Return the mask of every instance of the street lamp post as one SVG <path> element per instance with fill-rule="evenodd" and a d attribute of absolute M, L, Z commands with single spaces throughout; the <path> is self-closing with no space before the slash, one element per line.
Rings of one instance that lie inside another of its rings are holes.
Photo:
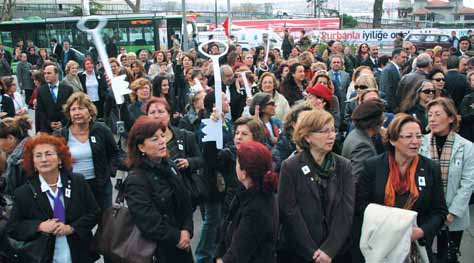
<path fill-rule="evenodd" d="M 215 0 L 215 28 L 217 28 L 218 22 L 218 12 L 217 7 L 218 9 L 217 0 Z"/>
<path fill-rule="evenodd" d="M 187 28 L 186 13 L 185 0 L 182 0 L 182 38 L 182 47 L 183 51 L 187 51 L 188 49 L 188 37 Z"/>

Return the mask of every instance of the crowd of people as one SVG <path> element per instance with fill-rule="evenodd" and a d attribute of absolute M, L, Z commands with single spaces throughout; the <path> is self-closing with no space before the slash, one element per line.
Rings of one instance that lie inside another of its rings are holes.
<path fill-rule="evenodd" d="M 317 263 L 344 262 L 458 262 L 463 231 L 470 226 L 469 204 L 474 184 L 474 46 L 468 37 L 460 37 L 450 50 L 439 46 L 421 51 L 412 43 L 399 39 L 390 54 L 380 55 L 378 44 L 362 43 L 353 48 L 337 40 L 313 44 L 303 30 L 298 42 L 285 30 L 282 47 L 267 47 L 265 35 L 260 46 L 245 51 L 238 42 L 229 44 L 228 52 L 219 60 L 220 72 L 213 72 L 212 62 L 193 48 L 183 52 L 175 36 L 170 50 L 127 52 L 124 47 L 108 46 L 113 76 L 106 76 L 100 62 L 89 56 L 79 65 L 68 41 L 51 40 L 51 48 L 38 50 L 30 40 L 25 48 L 20 40 L 13 56 L 0 45 L 1 93 L 0 149 L 3 153 L 0 207 L 4 210 L 12 199 L 13 207 L 10 213 L 3 212 L 5 224 L 0 224 L 1 236 L 0 262 L 32 262 L 8 247 L 8 240 L 29 242 L 42 238 L 47 247 L 40 256 L 44 262 L 95 262 L 99 256 L 93 249 L 93 229 L 100 221 L 101 214 L 113 205 L 113 186 L 111 177 L 126 174 L 123 184 L 117 185 L 123 193 L 134 222 L 144 237 L 157 243 L 155 258 L 159 263 L 176 262 L 221 263 L 242 262 Z M 222 120 L 223 148 L 218 150 L 215 142 L 203 141 L 205 129 L 204 119 Z M 131 91 L 122 105 L 115 102 L 110 79 L 125 74 Z M 400 223 L 395 225 L 374 219 L 371 203 L 390 209 Z M 222 81 L 222 116 L 218 116 L 214 87 L 215 74 L 220 74 Z M 197 248 L 191 248 L 191 239 L 195 236 L 193 215 L 198 210 L 203 217 Z M 202 50 L 218 56 L 224 48 L 212 42 Z M 404 211 L 416 211 L 416 221 L 403 225 Z M 15 80 L 9 68 L 12 60 L 19 61 Z M 391 235 L 394 231 L 405 233 L 402 241 Z M 35 117 L 34 122 L 29 119 L 31 110 Z M 114 262 L 104 254 L 105 262 Z"/>

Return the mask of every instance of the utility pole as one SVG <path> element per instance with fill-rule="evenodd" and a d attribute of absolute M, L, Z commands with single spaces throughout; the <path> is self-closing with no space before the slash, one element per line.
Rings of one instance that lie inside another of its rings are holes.
<path fill-rule="evenodd" d="M 82 15 L 85 16 L 90 16 L 90 7 L 89 0 L 82 0 Z M 55 0 L 56 6 L 57 9 L 57 1 Z"/>
<path fill-rule="evenodd" d="M 182 0 L 182 49 L 183 51 L 187 51 L 188 49 L 188 37 L 187 28 L 186 11 L 185 0 Z"/>
<path fill-rule="evenodd" d="M 217 0 L 215 0 L 215 28 L 219 27 L 218 26 L 218 12 L 217 7 L 218 9 Z"/>
<path fill-rule="evenodd" d="M 228 27 L 229 33 L 231 36 L 232 32 L 232 12 L 231 7 L 230 0 L 227 0 L 227 9 L 228 23 Z"/>

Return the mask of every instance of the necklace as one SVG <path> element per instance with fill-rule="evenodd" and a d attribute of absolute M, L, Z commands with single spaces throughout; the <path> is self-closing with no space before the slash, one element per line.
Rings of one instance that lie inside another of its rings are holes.
<path fill-rule="evenodd" d="M 55 184 L 48 184 L 48 186 L 52 187 L 57 186 L 57 183 L 53 183 Z"/>

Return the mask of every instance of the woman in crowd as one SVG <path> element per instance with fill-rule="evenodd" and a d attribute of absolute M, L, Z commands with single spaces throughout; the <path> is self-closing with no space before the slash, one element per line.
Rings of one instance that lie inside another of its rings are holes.
<path fill-rule="evenodd" d="M 146 72 L 142 62 L 138 60 L 134 60 L 130 65 L 131 76 L 130 77 L 130 82 L 132 82 L 140 78 L 147 78 Z"/>
<path fill-rule="evenodd" d="M 307 97 L 306 98 L 306 102 L 314 108 L 314 109 L 330 111 L 331 105 L 333 101 L 332 100 L 332 96 L 331 91 L 328 87 L 323 84 L 317 84 L 312 87 L 307 88 L 306 92 L 308 93 Z"/>
<path fill-rule="evenodd" d="M 76 61 L 72 60 L 66 64 L 65 69 L 65 76 L 61 82 L 63 84 L 72 87 L 74 92 L 80 91 L 84 91 L 80 80 L 78 76 L 78 73 L 79 65 Z"/>
<path fill-rule="evenodd" d="M 13 77 L 9 76 L 0 79 L 0 118 L 10 117 L 14 117 L 16 115 L 15 110 L 15 108 L 13 100 L 8 96 L 6 84 L 10 84 L 13 83 L 14 79 Z M 6 81 L 7 83 L 5 84 Z"/>
<path fill-rule="evenodd" d="M 144 78 L 139 78 L 132 82 L 130 86 L 132 92 L 131 92 L 130 96 L 132 104 L 128 105 L 128 110 L 130 115 L 130 119 L 133 123 L 139 116 L 145 115 L 144 107 L 151 98 L 151 84 L 149 80 Z"/>
<path fill-rule="evenodd" d="M 204 165 L 204 160 L 198 147 L 195 134 L 189 131 L 172 126 L 170 122 L 171 116 L 171 110 L 166 100 L 159 98 L 151 98 L 145 106 L 145 111 L 148 116 L 160 122 L 165 125 L 164 134 L 167 148 L 169 151 L 169 159 L 175 163 L 180 172 L 184 177 L 185 182 L 192 177 L 193 172 L 199 175 Z M 196 205 L 198 196 L 191 196 L 193 199 L 193 204 Z"/>
<path fill-rule="evenodd" d="M 267 147 L 258 142 L 247 142 L 239 145 L 237 149 L 237 157 L 235 169 L 238 181 L 242 184 L 245 189 L 237 194 L 230 208 L 230 212 L 223 225 L 225 232 L 221 239 L 216 253 L 217 263 L 246 262 L 256 262 L 275 263 L 275 247 L 279 229 L 277 204 L 273 194 L 277 186 L 277 176 L 272 170 L 272 159 L 271 154 Z"/>
<path fill-rule="evenodd" d="M 112 204 L 112 185 L 110 177 L 115 176 L 116 168 L 122 166 L 117 145 L 110 129 L 102 123 L 96 121 L 97 115 L 97 110 L 92 102 L 87 95 L 81 92 L 76 92 L 71 95 L 64 106 L 64 114 L 69 121 L 67 126 L 60 130 L 60 135 L 65 138 L 73 159 L 72 167 L 74 172 L 79 173 L 85 178 L 89 185 L 99 206 L 103 209 L 110 207 Z"/>
<path fill-rule="evenodd" d="M 45 48 L 41 48 L 39 51 L 39 56 L 38 60 L 36 64 L 36 69 L 42 69 L 42 68 L 45 63 L 46 62 L 50 60 L 50 58 L 46 49 Z"/>
<path fill-rule="evenodd" d="M 114 58 L 110 58 L 109 61 L 109 62 L 111 66 L 113 76 L 116 77 L 121 75 L 125 75 L 127 76 L 125 80 L 129 81 L 128 80 L 130 75 L 130 72 L 125 68 L 127 67 L 122 66 L 118 59 Z"/>
<path fill-rule="evenodd" d="M 280 64 L 275 74 L 279 84 L 281 85 L 288 75 L 289 71 L 289 65 L 285 63 L 281 63 L 283 64 Z M 278 89 L 280 92 L 281 90 L 280 85 Z"/>
<path fill-rule="evenodd" d="M 369 58 L 369 47 L 367 43 L 363 43 L 358 46 L 357 51 L 356 60 L 356 64 L 353 66 L 357 67 L 362 64 L 365 60 Z"/>
<path fill-rule="evenodd" d="M 278 262 L 319 262 L 323 263 L 334 262 L 350 262 L 351 259 L 347 257 L 348 239 L 351 230 L 354 207 L 355 184 L 351 169 L 350 161 L 338 155 L 331 152 L 336 138 L 336 131 L 334 125 L 334 120 L 329 112 L 318 110 L 301 112 L 292 138 L 302 151 L 284 161 L 281 168 L 278 201 L 280 209 L 280 219 L 282 226 L 278 256 Z"/>
<path fill-rule="evenodd" d="M 470 106 L 474 104 L 474 71 L 470 71 L 467 75 L 470 86 L 470 92 L 463 99 L 459 107 L 459 112 L 461 116 L 461 123 L 459 133 L 461 136 L 467 139 L 472 142 L 474 142 L 474 108 Z"/>
<path fill-rule="evenodd" d="M 275 109 L 275 102 L 270 94 L 262 92 L 258 92 L 252 99 L 251 104 L 249 110 L 251 115 L 256 117 L 262 121 L 266 128 L 265 131 L 267 139 L 267 143 L 272 146 L 276 144 L 279 138 L 282 131 L 282 126 L 281 122 L 278 118 L 274 117 L 276 112 Z"/>
<path fill-rule="evenodd" d="M 206 91 L 198 91 L 195 95 L 191 96 L 190 101 L 188 105 L 188 109 L 185 115 L 180 119 L 178 127 L 187 130 L 196 134 L 201 124 L 202 114 L 203 109 L 204 111 L 204 99 L 206 95 Z"/>
<path fill-rule="evenodd" d="M 351 116 L 354 110 L 359 104 L 359 97 L 361 93 L 365 90 L 378 90 L 378 87 L 376 81 L 374 77 L 370 75 L 361 75 L 355 82 L 354 86 L 353 86 L 356 93 L 356 96 L 352 98 L 345 102 L 343 121 L 347 128 L 351 125 Z"/>
<path fill-rule="evenodd" d="M 191 54 L 187 53 L 181 53 L 177 59 L 177 63 L 174 67 L 175 81 L 174 85 L 174 89 L 169 93 L 175 98 L 176 104 L 175 102 L 176 111 L 181 113 L 184 112 L 185 107 L 188 101 L 189 93 L 190 88 L 185 78 L 185 74 L 188 70 L 192 70 L 195 62 L 195 58 Z"/>
<path fill-rule="evenodd" d="M 34 85 L 33 93 L 32 94 L 28 103 L 30 106 L 30 107 L 34 109 L 36 107 L 37 89 L 42 85 L 46 83 L 45 78 L 44 80 L 44 75 L 41 70 L 34 70 L 32 73 L 32 78 Z M 36 127 L 40 127 L 38 126 L 36 125 Z"/>
<path fill-rule="evenodd" d="M 281 88 L 281 93 L 287 100 L 290 106 L 293 106 L 296 102 L 304 99 L 303 92 L 306 87 L 306 83 L 304 71 L 304 66 L 298 63 L 293 63 L 289 68 L 289 72 L 286 78 L 283 80 Z"/>
<path fill-rule="evenodd" d="M 4 180 L 3 188 L 3 192 L 12 196 L 14 193 L 15 189 L 24 184 L 27 179 L 27 174 L 21 167 L 23 155 L 23 149 L 26 143 L 30 138 L 27 132 L 32 128 L 31 123 L 27 115 L 19 116 L 13 118 L 4 118 L 0 124 L 0 148 L 5 154 L 7 158 L 6 162 L 6 166 L 2 176 Z"/>
<path fill-rule="evenodd" d="M 420 122 L 413 116 L 401 113 L 396 116 L 389 126 L 386 135 L 385 145 L 387 149 L 385 153 L 365 161 L 358 177 L 356 204 L 356 227 L 359 233 L 365 209 L 370 203 L 416 211 L 417 215 L 417 226 L 412 227 L 411 240 L 423 244 L 426 248 L 431 263 L 432 257 L 431 245 L 436 234 L 441 227 L 447 213 L 439 167 L 436 163 L 418 154 L 423 136 Z"/>
<path fill-rule="evenodd" d="M 193 262 L 190 244 L 190 240 L 193 234 L 193 224 L 191 204 L 187 190 L 183 185 L 183 181 L 172 160 L 167 158 L 166 135 L 165 137 L 166 126 L 159 121 L 143 115 L 135 123 L 130 131 L 127 144 L 127 164 L 131 170 L 125 181 L 124 195 L 134 222 L 144 237 L 157 242 L 157 249 L 155 255 L 158 261 L 164 263 L 172 263 L 176 262 L 189 263 Z"/>
<path fill-rule="evenodd" d="M 474 148 L 471 142 L 463 138 L 456 132 L 459 126 L 459 122 L 456 109 L 452 100 L 445 98 L 438 98 L 428 103 L 426 107 L 427 111 L 429 128 L 431 133 L 424 136 L 421 146 L 420 154 L 439 163 L 441 167 L 441 175 L 442 189 L 436 189 L 444 192 L 449 213 L 442 220 L 446 226 L 438 237 L 438 259 L 442 262 L 458 262 L 458 255 L 463 232 L 469 227 L 469 201 L 474 183 Z"/>
<path fill-rule="evenodd" d="M 27 104 L 26 104 L 23 96 L 18 92 L 17 91 L 17 86 L 13 77 L 5 77 L 3 78 L 3 82 L 5 89 L 5 96 L 7 96 L 12 100 L 14 107 L 15 115 L 23 115 L 28 113 L 28 108 Z"/>
<path fill-rule="evenodd" d="M 441 97 L 448 97 L 447 93 L 445 89 L 446 80 L 445 79 L 445 75 L 444 71 L 440 68 L 433 68 L 427 78 L 433 81 L 432 83 L 436 91 L 435 98 Z"/>
<path fill-rule="evenodd" d="M 293 140 L 293 132 L 295 128 L 298 118 L 301 112 L 305 111 L 309 111 L 313 109 L 313 107 L 309 105 L 305 104 L 300 104 L 292 107 L 285 115 L 283 122 L 283 131 L 277 144 L 273 147 L 272 151 L 272 155 L 274 162 L 276 171 L 280 173 L 281 163 L 285 160 L 293 153 L 297 150 L 296 145 Z"/>
<path fill-rule="evenodd" d="M 92 229 L 98 221 L 100 210 L 88 185 L 80 174 L 72 173 L 72 157 L 63 140 L 55 136 L 40 134 L 28 141 L 24 147 L 23 162 L 24 170 L 28 172 L 30 182 L 22 186 L 15 191 L 15 200 L 8 228 L 8 236 L 18 241 L 45 242 L 46 249 L 41 254 L 42 262 L 71 262 L 90 263 L 94 262 L 90 247 L 92 240 Z M 20 253 L 20 263 L 23 257 Z"/>
<path fill-rule="evenodd" d="M 284 116 L 290 109 L 288 102 L 283 95 L 278 92 L 278 82 L 274 74 L 270 72 L 264 72 L 260 77 L 259 82 L 258 80 L 259 86 L 259 90 L 263 92 L 271 95 L 275 103 L 276 108 L 276 112 L 275 116 L 281 120 Z"/>
<path fill-rule="evenodd" d="M 93 59 L 89 57 L 86 57 L 83 62 L 84 71 L 79 74 L 79 78 L 81 82 L 83 91 L 87 94 L 95 106 L 97 110 L 97 118 L 102 118 L 104 111 L 104 104 L 108 89 L 106 80 L 103 74 L 95 71 L 95 65 Z"/>
<path fill-rule="evenodd" d="M 369 158 L 377 155 L 376 148 L 372 138 L 380 133 L 380 130 L 384 121 L 384 104 L 379 100 L 370 100 L 358 105 L 352 114 L 352 120 L 355 124 L 355 128 L 349 133 L 344 142 L 342 150 L 342 155 L 351 161 L 352 169 L 354 175 L 357 176 L 363 168 L 363 162 Z"/>
<path fill-rule="evenodd" d="M 429 131 L 428 126 L 428 120 L 426 112 L 426 106 L 430 101 L 434 99 L 436 94 L 436 90 L 431 80 L 423 80 L 416 89 L 410 90 L 407 95 L 400 104 L 400 112 L 404 112 L 412 115 L 417 118 L 420 122 L 423 128 L 422 132 L 425 134 Z"/>
<path fill-rule="evenodd" d="M 355 87 L 357 79 L 361 76 L 364 75 L 368 75 L 374 77 L 374 74 L 371 68 L 367 66 L 360 66 L 356 68 L 352 76 L 351 82 L 348 88 L 347 89 L 346 97 L 346 101 L 350 100 L 353 96 L 357 95 Z"/>
<path fill-rule="evenodd" d="M 334 86 L 332 80 L 331 80 L 327 71 L 319 71 L 315 73 L 314 81 L 314 85 L 323 85 L 327 87 L 331 92 L 331 99 L 329 104 L 325 104 L 328 109 L 325 109 L 332 114 L 335 121 L 335 125 L 337 130 L 339 130 L 341 125 L 341 110 L 339 101 L 338 97 L 334 93 Z"/>
<path fill-rule="evenodd" d="M 156 51 L 156 55 L 155 52 L 153 58 L 154 56 L 155 63 L 153 63 L 150 67 L 148 72 L 148 76 L 152 79 L 153 79 L 161 73 L 160 66 L 163 62 L 167 64 L 165 73 L 167 74 L 168 78 L 170 78 L 174 75 L 173 71 L 172 64 L 169 63 L 167 59 L 164 51 Z"/>

